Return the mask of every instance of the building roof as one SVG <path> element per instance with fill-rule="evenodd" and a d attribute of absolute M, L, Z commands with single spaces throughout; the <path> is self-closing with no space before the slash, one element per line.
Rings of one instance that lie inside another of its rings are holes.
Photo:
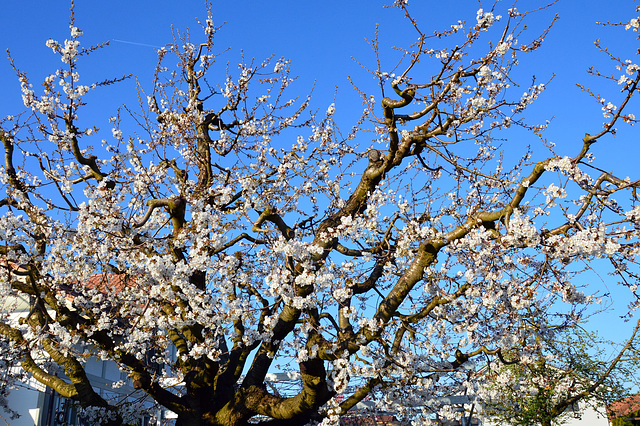
<path fill-rule="evenodd" d="M 623 417 L 628 417 L 631 413 L 635 412 L 640 411 L 640 393 L 635 395 L 631 396 L 615 402 L 609 405 L 607 412 L 609 419 L 613 419 Z"/>

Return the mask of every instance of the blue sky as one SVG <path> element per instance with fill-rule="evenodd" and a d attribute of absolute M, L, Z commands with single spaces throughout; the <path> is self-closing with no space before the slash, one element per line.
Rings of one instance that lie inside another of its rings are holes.
<path fill-rule="evenodd" d="M 351 75 L 357 84 L 375 90 L 374 81 L 351 57 L 368 66 L 375 66 L 374 57 L 365 40 L 374 38 L 376 23 L 380 23 L 380 38 L 383 51 L 393 56 L 392 45 L 403 46 L 415 39 L 415 33 L 404 21 L 399 10 L 382 8 L 391 0 L 319 1 L 298 2 L 281 0 L 260 1 L 241 0 L 232 2 L 214 2 L 214 20 L 217 25 L 226 23 L 216 38 L 221 51 L 228 46 L 232 50 L 221 60 L 234 62 L 242 51 L 247 58 L 284 57 L 292 60 L 294 74 L 300 76 L 297 87 L 302 96 L 314 86 L 314 106 L 322 111 L 332 102 L 338 88 L 336 105 L 345 130 L 361 110 L 361 105 L 347 78 Z M 556 12 L 560 17 L 539 52 L 523 59 L 520 69 L 522 84 L 526 86 L 534 74 L 540 83 L 556 75 L 548 90 L 531 112 L 537 121 L 554 118 L 548 137 L 560 144 L 566 141 L 572 145 L 587 131 L 595 134 L 601 121 L 600 109 L 575 87 L 576 82 L 589 82 L 585 69 L 606 59 L 594 49 L 593 42 L 596 38 L 610 39 L 609 45 L 629 55 L 635 53 L 633 34 L 620 38 L 620 32 L 595 26 L 594 21 L 615 21 L 627 18 L 636 5 L 632 0 L 591 1 L 561 0 L 549 10 L 532 15 L 530 25 L 533 30 L 544 28 Z M 85 84 L 132 73 L 138 76 L 143 86 L 149 85 L 155 61 L 155 48 L 172 41 L 172 25 L 180 31 L 190 27 L 196 41 L 200 31 L 196 19 L 206 17 L 204 1 L 160 2 L 119 0 L 107 2 L 80 0 L 76 2 L 76 25 L 84 31 L 83 46 L 110 40 L 112 45 L 81 63 L 80 72 Z M 2 47 L 10 49 L 17 65 L 31 76 L 33 84 L 37 84 L 40 77 L 59 64 L 59 59 L 43 44 L 49 37 L 63 41 L 68 35 L 69 1 L 24 0 L 20 2 L 8 2 L 5 6 L 6 23 L 0 36 Z M 474 23 L 478 0 L 460 0 L 452 7 L 444 2 L 411 0 L 409 6 L 425 30 L 447 28 L 459 19 Z M 0 115 L 13 114 L 21 108 L 19 85 L 7 60 L 0 60 L 3 100 Z M 133 95 L 134 82 L 130 81 L 108 91 L 114 103 L 102 109 L 115 108 L 118 98 L 131 104 L 135 98 L 124 98 L 123 94 Z M 519 10 L 540 6 L 540 1 L 522 1 L 517 4 Z M 90 103 L 104 97 L 104 91 L 87 98 Z M 511 7 L 512 1 L 499 1 L 498 8 Z M 611 143 L 623 148 L 622 136 Z M 490 9 L 493 2 L 483 2 L 485 10 Z"/>
<path fill-rule="evenodd" d="M 247 58 L 255 57 L 259 61 L 271 55 L 291 59 L 293 74 L 301 76 L 295 87 L 300 96 L 305 96 L 315 84 L 312 106 L 322 112 L 336 99 L 337 121 L 346 132 L 362 110 L 361 102 L 349 83 L 348 76 L 361 86 L 375 92 L 375 82 L 352 58 L 375 68 L 375 59 L 365 40 L 375 37 L 376 23 L 380 23 L 380 40 L 387 59 L 393 58 L 392 45 L 404 46 L 416 37 L 398 10 L 382 8 L 392 0 L 317 1 L 239 0 L 214 3 L 214 22 L 218 25 L 226 23 L 216 39 L 220 49 L 232 48 L 220 62 L 235 62 L 242 51 Z M 558 152 L 563 155 L 575 155 L 585 132 L 595 133 L 601 128 L 602 116 L 599 106 L 577 88 L 575 83 L 582 82 L 597 88 L 600 83 L 587 76 L 586 69 L 593 64 L 613 73 L 610 61 L 595 49 L 593 41 L 599 37 L 617 53 L 632 60 L 637 48 L 636 34 L 595 26 L 595 21 L 618 21 L 632 17 L 636 2 L 629 0 L 560 0 L 555 6 L 532 16 L 531 30 L 546 28 L 555 13 L 559 14 L 559 20 L 538 52 L 522 59 L 519 75 L 525 88 L 534 74 L 541 83 L 555 77 L 541 98 L 531 109 L 532 122 L 554 118 L 545 137 L 558 144 Z M 148 88 L 155 63 L 155 49 L 172 41 L 172 25 L 179 30 L 190 28 L 197 42 L 200 33 L 196 18 L 205 19 L 204 1 L 111 1 L 77 0 L 76 5 L 76 25 L 84 31 L 83 46 L 111 40 L 110 47 L 80 63 L 80 72 L 84 85 L 133 72 Z M 3 3 L 4 21 L 0 39 L 2 47 L 10 49 L 17 66 L 30 75 L 34 86 L 38 86 L 40 78 L 60 65 L 59 59 L 44 43 L 49 37 L 61 41 L 68 37 L 69 2 L 58 0 L 24 0 Z M 409 7 L 424 29 L 445 29 L 459 20 L 474 22 L 479 3 L 475 0 L 461 0 L 455 3 L 410 0 Z M 636 129 L 621 127 L 618 137 L 605 139 L 594 149 L 605 169 L 619 169 L 622 176 L 640 177 L 636 164 L 640 151 Z M 92 112 L 96 125 L 107 127 L 107 120 L 121 102 L 135 104 L 135 82 L 131 80 L 117 86 L 94 92 L 86 97 L 87 102 L 101 103 Z M 23 109 L 19 94 L 19 83 L 5 58 L 0 63 L 1 95 L 0 116 L 17 113 Z M 525 137 L 506 141 L 505 145 L 518 149 L 532 142 Z M 516 6 L 521 10 L 540 5 L 540 1 L 522 1 Z M 616 99 L 616 84 L 607 86 L 607 98 Z M 504 1 L 497 4 L 504 9 L 511 6 L 512 1 Z M 493 2 L 485 2 L 482 6 L 489 10 Z"/>
<path fill-rule="evenodd" d="M 229 60 L 242 49 L 247 57 L 261 59 L 270 55 L 283 56 L 290 59 L 303 84 L 318 83 L 318 92 L 332 96 L 336 85 L 345 96 L 351 92 L 347 79 L 348 74 L 358 78 L 361 70 L 351 57 L 371 66 L 373 57 L 364 39 L 373 39 L 376 23 L 380 24 L 382 46 L 402 45 L 409 39 L 414 41 L 414 32 L 404 23 L 400 10 L 382 8 L 391 0 L 317 1 L 296 2 L 281 0 L 260 1 L 240 0 L 232 2 L 214 2 L 214 20 L 217 25 L 226 23 L 217 38 L 220 48 L 232 47 Z M 76 25 L 85 32 L 84 45 L 110 40 L 112 45 L 101 54 L 100 65 L 106 76 L 133 72 L 146 81 L 152 73 L 155 55 L 153 46 L 161 46 L 172 41 L 171 26 L 181 30 L 189 28 L 197 35 L 198 26 L 195 17 L 205 18 L 204 2 L 191 0 L 182 2 L 117 1 L 103 2 L 80 0 L 76 2 Z M 560 0 L 552 9 L 532 16 L 531 27 L 540 28 L 548 23 L 555 12 L 561 16 L 532 65 L 531 73 L 543 78 L 555 72 L 558 76 L 552 88 L 563 92 L 585 76 L 585 69 L 599 59 L 592 44 L 595 39 L 613 33 L 594 26 L 594 20 L 617 20 L 627 17 L 634 7 L 633 0 L 590 1 Z M 3 47 L 10 49 L 20 67 L 31 72 L 42 70 L 43 58 L 57 66 L 57 59 L 43 43 L 50 37 L 61 41 L 68 35 L 69 1 L 26 0 L 5 5 L 5 16 L 9 16 L 0 39 Z M 425 30 L 446 28 L 460 19 L 473 23 L 479 4 L 478 0 L 460 0 L 454 8 L 441 2 L 412 0 L 409 5 Z M 1 62 L 0 71 L 6 89 L 11 79 L 11 71 L 6 60 Z M 543 3 L 538 1 L 522 1 L 517 5 L 520 10 Z M 511 1 L 500 1 L 498 7 L 511 6 Z M 484 2 L 485 11 L 493 2 Z"/>

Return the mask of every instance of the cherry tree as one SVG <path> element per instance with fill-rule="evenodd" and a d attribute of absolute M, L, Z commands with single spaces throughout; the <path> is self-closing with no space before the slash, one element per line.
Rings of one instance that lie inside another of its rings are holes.
<path fill-rule="evenodd" d="M 581 279 L 594 263 L 606 267 L 636 300 L 639 209 L 637 181 L 601 171 L 590 149 L 616 132 L 616 127 L 636 123 L 630 105 L 640 80 L 640 66 L 605 49 L 615 68 L 590 72 L 611 82 L 609 100 L 585 87 L 605 116 L 570 151 L 558 153 L 544 137 L 545 125 L 524 121 L 526 109 L 545 89 L 545 84 L 516 85 L 518 58 L 536 51 L 548 32 L 530 34 L 525 27 L 532 11 L 481 9 L 469 20 L 427 30 L 403 0 L 392 5 L 403 13 L 418 42 L 401 51 L 402 61 L 392 70 L 379 65 L 371 71 L 379 85 L 379 92 L 353 81 L 365 107 L 362 119 L 347 132 L 339 132 L 334 104 L 313 113 L 309 99 L 291 97 L 292 72 L 289 60 L 246 61 L 225 65 L 211 15 L 201 23 L 204 35 L 193 42 L 188 34 L 177 34 L 174 42 L 159 50 L 154 80 L 140 83 L 140 109 L 122 107 L 104 126 L 83 121 L 87 92 L 105 93 L 118 79 L 93 84 L 80 79 L 82 58 L 106 46 L 82 46 L 82 33 L 72 16 L 69 40 L 46 42 L 62 63 L 36 87 L 13 60 L 26 112 L 2 120 L 0 137 L 4 147 L 0 208 L 2 310 L 0 325 L 2 366 L 20 366 L 19 373 L 3 377 L 3 389 L 26 374 L 78 403 L 94 424 L 116 425 L 134 421 L 135 409 L 125 402 L 107 400 L 96 391 L 83 368 L 88 356 L 116 362 L 138 390 L 177 415 L 177 424 L 240 425 L 259 418 L 271 424 L 333 424 L 365 399 L 424 425 L 435 415 L 454 415 L 451 406 L 437 406 L 438 396 L 480 393 L 492 375 L 484 374 L 486 364 L 526 360 L 538 352 L 527 321 L 553 315 L 569 325 L 577 323 L 602 296 Z M 501 154 L 499 142 L 517 128 L 531 132 L 546 152 L 523 150 L 517 160 Z M 289 372 L 293 384 L 285 389 L 269 380 L 269 373 Z M 622 37 L 635 36 L 639 20 L 619 24 Z M 31 301 L 28 312 L 12 309 L 20 298 Z M 537 332 L 553 335 L 554 327 Z"/>

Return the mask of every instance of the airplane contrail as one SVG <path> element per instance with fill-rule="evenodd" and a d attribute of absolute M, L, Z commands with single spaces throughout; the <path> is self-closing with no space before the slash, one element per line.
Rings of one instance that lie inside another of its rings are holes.
<path fill-rule="evenodd" d="M 117 39 L 111 39 L 111 41 L 116 42 L 127 44 L 142 46 L 147 47 L 151 47 L 156 49 L 160 49 L 162 47 L 144 43 L 134 42 Z"/>

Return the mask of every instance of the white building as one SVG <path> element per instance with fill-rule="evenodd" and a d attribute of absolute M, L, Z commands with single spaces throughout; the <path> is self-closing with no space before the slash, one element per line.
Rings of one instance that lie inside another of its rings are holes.
<path fill-rule="evenodd" d="M 21 416 L 14 420 L 0 408 L 0 425 L 5 423 L 11 426 L 55 426 L 59 425 L 74 426 L 92 426 L 83 421 L 73 401 L 63 397 L 31 377 L 26 383 L 21 383 L 10 390 L 7 400 L 9 408 Z M 115 400 L 126 401 L 139 400 L 148 407 L 152 405 L 152 401 L 142 391 L 134 389 L 126 373 L 121 371 L 115 362 L 99 360 L 95 357 L 88 357 L 85 363 L 85 371 L 93 386 L 95 391 L 108 400 Z M 152 415 L 143 414 L 139 416 L 139 426 L 164 425 L 171 424 L 175 415 L 167 410 L 159 410 Z M 29 299 L 19 298 L 7 301 L 0 311 L 6 313 L 11 303 L 10 318 L 23 316 L 30 311 Z M 0 376 L 9 372 L 0 371 Z"/>
<path fill-rule="evenodd" d="M 561 417 L 563 421 L 563 426 L 608 426 L 610 423 L 603 409 L 599 412 L 583 403 L 579 403 L 577 407 L 570 409 Z M 501 426 L 500 423 L 493 422 L 489 419 L 484 419 L 481 412 L 479 416 L 482 420 L 481 426 Z"/>

